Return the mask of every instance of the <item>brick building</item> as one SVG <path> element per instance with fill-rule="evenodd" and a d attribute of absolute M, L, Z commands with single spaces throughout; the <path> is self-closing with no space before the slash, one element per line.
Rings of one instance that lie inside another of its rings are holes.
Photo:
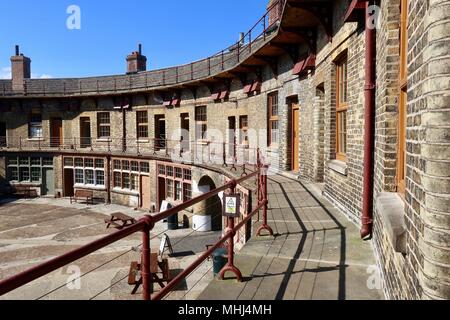
<path fill-rule="evenodd" d="M 374 1 L 342 0 L 332 1 L 272 0 L 263 19 L 236 44 L 211 57 L 191 64 L 160 70 L 146 71 L 146 60 L 141 48 L 127 57 L 127 75 L 77 79 L 30 79 L 31 60 L 21 54 L 18 47 L 12 59 L 12 80 L 0 80 L 0 182 L 3 192 L 9 192 L 14 185 L 31 185 L 39 195 L 71 196 L 76 188 L 88 188 L 106 201 L 144 208 L 159 207 L 163 199 L 183 201 L 225 181 L 226 175 L 210 163 L 218 159 L 231 165 L 234 161 L 255 162 L 255 147 L 263 150 L 272 170 L 283 173 L 293 173 L 304 179 L 320 183 L 327 198 L 361 229 L 362 238 L 371 238 L 382 276 L 385 295 L 391 299 L 450 299 L 450 219 L 450 157 L 448 93 L 450 37 L 448 24 L 450 0 L 386 0 Z"/>

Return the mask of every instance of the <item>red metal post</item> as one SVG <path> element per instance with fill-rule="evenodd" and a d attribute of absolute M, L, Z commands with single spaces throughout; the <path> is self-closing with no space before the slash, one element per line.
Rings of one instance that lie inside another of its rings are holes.
<path fill-rule="evenodd" d="M 267 181 L 268 167 L 266 164 L 261 175 L 261 187 L 263 200 L 265 204 L 263 208 L 263 223 L 261 226 L 257 231 L 257 236 L 261 236 L 261 232 L 264 230 L 268 231 L 270 236 L 274 235 L 272 228 L 268 225 L 267 221 L 268 203 L 268 190 Z"/>
<path fill-rule="evenodd" d="M 143 300 L 147 301 L 151 300 L 151 293 L 152 289 L 150 267 L 150 229 L 147 225 L 142 232 L 143 238 L 142 260 L 141 267 L 141 272 L 143 288 Z"/>
<path fill-rule="evenodd" d="M 231 235 L 228 241 L 228 262 L 226 266 L 220 271 L 219 275 L 219 279 L 224 280 L 224 275 L 225 277 L 226 272 L 233 272 L 236 276 L 237 282 L 242 282 L 243 278 L 241 273 L 239 269 L 234 265 L 234 238 L 236 234 L 235 227 L 235 221 L 233 216 L 228 219 L 228 225 L 226 229 L 226 233 Z M 237 185 L 236 181 L 232 181 L 231 191 L 233 195 L 236 191 L 236 187 Z"/>

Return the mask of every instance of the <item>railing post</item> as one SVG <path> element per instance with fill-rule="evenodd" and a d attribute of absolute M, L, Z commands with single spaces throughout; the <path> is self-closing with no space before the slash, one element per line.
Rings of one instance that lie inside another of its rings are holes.
<path fill-rule="evenodd" d="M 228 225 L 226 229 L 226 234 L 230 234 L 230 237 L 228 241 L 228 262 L 226 266 L 220 271 L 219 276 L 219 280 L 224 280 L 224 275 L 225 277 L 226 272 L 233 272 L 236 276 L 237 282 L 242 282 L 243 280 L 242 274 L 240 270 L 234 265 L 234 238 L 236 234 L 235 227 L 235 217 L 228 217 Z M 236 183 L 234 180 L 231 191 L 233 195 L 236 191 Z"/>
<path fill-rule="evenodd" d="M 223 167 L 228 167 L 226 160 L 226 142 L 223 142 Z"/>
<path fill-rule="evenodd" d="M 141 267 L 141 272 L 143 288 L 143 300 L 147 301 L 151 300 L 152 282 L 151 284 L 150 262 L 150 258 L 151 260 L 150 253 L 150 229 L 147 225 L 142 232 L 143 236 L 142 258 Z"/>
<path fill-rule="evenodd" d="M 264 165 L 262 174 L 261 179 L 261 184 L 262 196 L 263 200 L 265 203 L 263 209 L 263 223 L 259 229 L 257 231 L 257 236 L 261 236 L 261 232 L 264 230 L 268 231 L 270 236 L 274 235 L 272 228 L 268 225 L 267 221 L 268 205 L 268 187 L 267 183 L 268 179 L 267 177 L 268 173 L 268 165 Z"/>

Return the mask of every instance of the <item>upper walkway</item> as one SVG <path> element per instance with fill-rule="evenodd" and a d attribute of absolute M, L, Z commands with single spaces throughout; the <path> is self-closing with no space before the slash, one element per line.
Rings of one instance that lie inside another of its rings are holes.
<path fill-rule="evenodd" d="M 373 282 L 375 260 L 371 243 L 362 241 L 357 227 L 348 220 L 336 209 L 310 184 L 280 176 L 270 176 L 269 181 L 269 224 L 274 228 L 275 238 L 252 238 L 236 256 L 236 266 L 243 272 L 244 282 L 238 283 L 233 279 L 223 281 L 213 280 L 198 298 L 200 300 L 308 300 L 338 300 L 352 299 L 375 300 L 384 299 L 382 291 L 368 288 Z"/>

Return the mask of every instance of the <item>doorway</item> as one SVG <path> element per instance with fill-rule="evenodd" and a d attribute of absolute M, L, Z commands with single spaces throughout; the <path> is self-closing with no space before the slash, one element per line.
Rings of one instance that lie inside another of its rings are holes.
<path fill-rule="evenodd" d="M 54 195 L 55 190 L 54 173 L 53 169 L 51 168 L 45 168 L 43 169 L 42 180 L 42 194 L 43 196 L 48 195 Z"/>
<path fill-rule="evenodd" d="M 163 115 L 158 115 L 156 116 L 155 117 L 155 151 L 166 149 L 166 129 L 165 116 Z"/>
<path fill-rule="evenodd" d="M 66 197 L 70 197 L 74 196 L 74 173 L 72 169 L 65 169 L 64 172 L 64 196 Z"/>
<path fill-rule="evenodd" d="M 141 176 L 140 188 L 141 208 L 149 210 L 151 206 L 150 184 L 150 177 L 148 176 Z"/>
<path fill-rule="evenodd" d="M 60 118 L 51 118 L 50 121 L 50 134 L 51 132 L 50 139 L 50 144 L 52 148 L 56 148 L 61 146 L 63 142 L 62 139 L 63 134 L 62 131 L 62 119 Z"/>
<path fill-rule="evenodd" d="M 233 157 L 235 157 L 236 135 L 236 118 L 234 117 L 229 117 L 228 120 L 228 154 L 232 156 Z"/>
<path fill-rule="evenodd" d="M 298 101 L 295 98 L 290 100 L 290 105 L 292 117 L 291 120 L 291 158 L 291 170 L 295 172 L 299 172 L 299 146 L 300 116 Z"/>
<path fill-rule="evenodd" d="M 80 147 L 83 148 L 88 148 L 92 146 L 91 131 L 91 127 L 90 118 L 88 117 L 84 117 L 80 118 Z"/>
<path fill-rule="evenodd" d="M 184 113 L 182 114 L 181 115 L 181 122 L 182 136 L 181 134 L 182 143 L 181 147 L 183 152 L 191 150 L 190 149 L 190 128 L 189 115 L 188 113 Z"/>
<path fill-rule="evenodd" d="M 165 179 L 160 177 L 158 180 L 158 210 L 159 212 L 162 204 L 162 201 L 166 200 L 166 186 Z"/>
<path fill-rule="evenodd" d="M 0 122 L 0 147 L 5 147 L 7 146 L 6 139 L 6 123 L 4 122 Z"/>

